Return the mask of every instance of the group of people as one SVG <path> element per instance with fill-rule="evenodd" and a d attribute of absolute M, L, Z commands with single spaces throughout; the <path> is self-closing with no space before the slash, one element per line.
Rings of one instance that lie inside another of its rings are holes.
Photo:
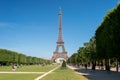
<path fill-rule="evenodd" d="M 12 71 L 16 71 L 17 67 L 17 65 L 16 64 L 12 64 Z"/>

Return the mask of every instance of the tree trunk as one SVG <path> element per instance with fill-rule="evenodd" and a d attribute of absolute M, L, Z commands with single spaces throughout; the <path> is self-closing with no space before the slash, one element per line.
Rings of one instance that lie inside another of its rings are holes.
<path fill-rule="evenodd" d="M 110 71 L 110 69 L 109 60 L 107 59 L 105 59 L 105 70 Z"/>
<path fill-rule="evenodd" d="M 119 68 L 118 70 L 119 67 L 117 66 L 119 66 L 118 59 L 116 59 L 116 70 L 118 73 Z"/>
<path fill-rule="evenodd" d="M 100 66 L 101 70 L 104 70 L 104 60 L 101 60 L 100 62 Z"/>
<path fill-rule="evenodd" d="M 96 68 L 96 61 L 92 61 L 92 70 L 95 70 Z"/>

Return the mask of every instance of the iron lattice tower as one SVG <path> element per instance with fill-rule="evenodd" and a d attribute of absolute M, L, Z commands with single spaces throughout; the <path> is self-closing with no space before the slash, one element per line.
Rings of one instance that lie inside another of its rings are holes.
<path fill-rule="evenodd" d="M 59 15 L 59 30 L 58 39 L 56 43 L 57 43 L 56 49 L 54 53 L 53 51 L 53 54 L 52 61 L 54 61 L 58 58 L 64 58 L 66 61 L 68 58 L 66 50 L 65 52 L 64 42 L 62 38 L 62 12 L 61 7 L 58 15 Z M 59 48 L 62 47 L 62 52 L 59 52 Z"/>

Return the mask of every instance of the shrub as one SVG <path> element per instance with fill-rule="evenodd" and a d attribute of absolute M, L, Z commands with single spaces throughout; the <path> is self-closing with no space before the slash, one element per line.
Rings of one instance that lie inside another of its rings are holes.
<path fill-rule="evenodd" d="M 64 69 L 66 68 L 66 61 L 63 60 L 62 67 L 61 65 L 62 69 Z"/>

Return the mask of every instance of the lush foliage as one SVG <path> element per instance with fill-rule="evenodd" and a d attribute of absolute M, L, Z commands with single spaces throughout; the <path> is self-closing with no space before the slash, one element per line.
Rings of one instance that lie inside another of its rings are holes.
<path fill-rule="evenodd" d="M 62 68 L 66 68 L 66 63 L 63 59 L 62 67 L 61 65 Z"/>
<path fill-rule="evenodd" d="M 120 2 L 117 7 L 112 10 L 108 12 L 103 21 L 99 27 L 96 31 L 96 43 L 97 47 L 96 45 L 97 52 L 100 57 L 98 58 L 103 59 L 105 59 L 106 64 L 109 65 L 109 61 L 107 60 L 112 59 L 116 59 L 118 63 L 118 60 L 120 60 L 120 49 L 119 51 L 120 47 L 120 42 L 119 44 L 120 40 Z"/>
<path fill-rule="evenodd" d="M 115 65 L 116 62 L 117 68 L 117 72 L 118 70 L 118 64 L 120 61 L 120 49 L 119 51 L 120 47 L 120 3 L 119 3 L 116 8 L 113 9 L 108 12 L 104 18 L 103 22 L 101 24 L 96 31 L 95 36 L 96 37 L 92 37 L 89 42 L 85 43 L 84 42 L 84 46 L 79 48 L 79 49 L 76 54 L 75 52 L 68 60 L 68 63 L 72 63 L 72 64 L 80 66 L 78 65 L 80 64 L 92 64 L 93 67 L 95 67 L 97 62 L 98 66 L 99 65 L 103 66 L 104 63 L 106 70 L 109 70 L 112 63 L 113 64 Z"/>
<path fill-rule="evenodd" d="M 96 42 L 95 37 L 92 37 L 89 42 L 84 43 L 84 47 L 80 47 L 77 52 L 78 53 L 75 53 L 69 58 L 67 62 L 72 64 L 75 65 L 79 66 L 81 64 L 87 64 L 91 62 L 91 63 L 96 61 L 97 60 L 96 47 Z"/>
<path fill-rule="evenodd" d="M 50 62 L 50 60 L 48 60 L 40 58 L 29 56 L 27 56 L 23 54 L 16 52 L 4 49 L 0 49 L 0 65 L 10 65 L 11 63 L 22 64 L 40 64 L 44 63 L 45 64 L 49 64 Z"/>

